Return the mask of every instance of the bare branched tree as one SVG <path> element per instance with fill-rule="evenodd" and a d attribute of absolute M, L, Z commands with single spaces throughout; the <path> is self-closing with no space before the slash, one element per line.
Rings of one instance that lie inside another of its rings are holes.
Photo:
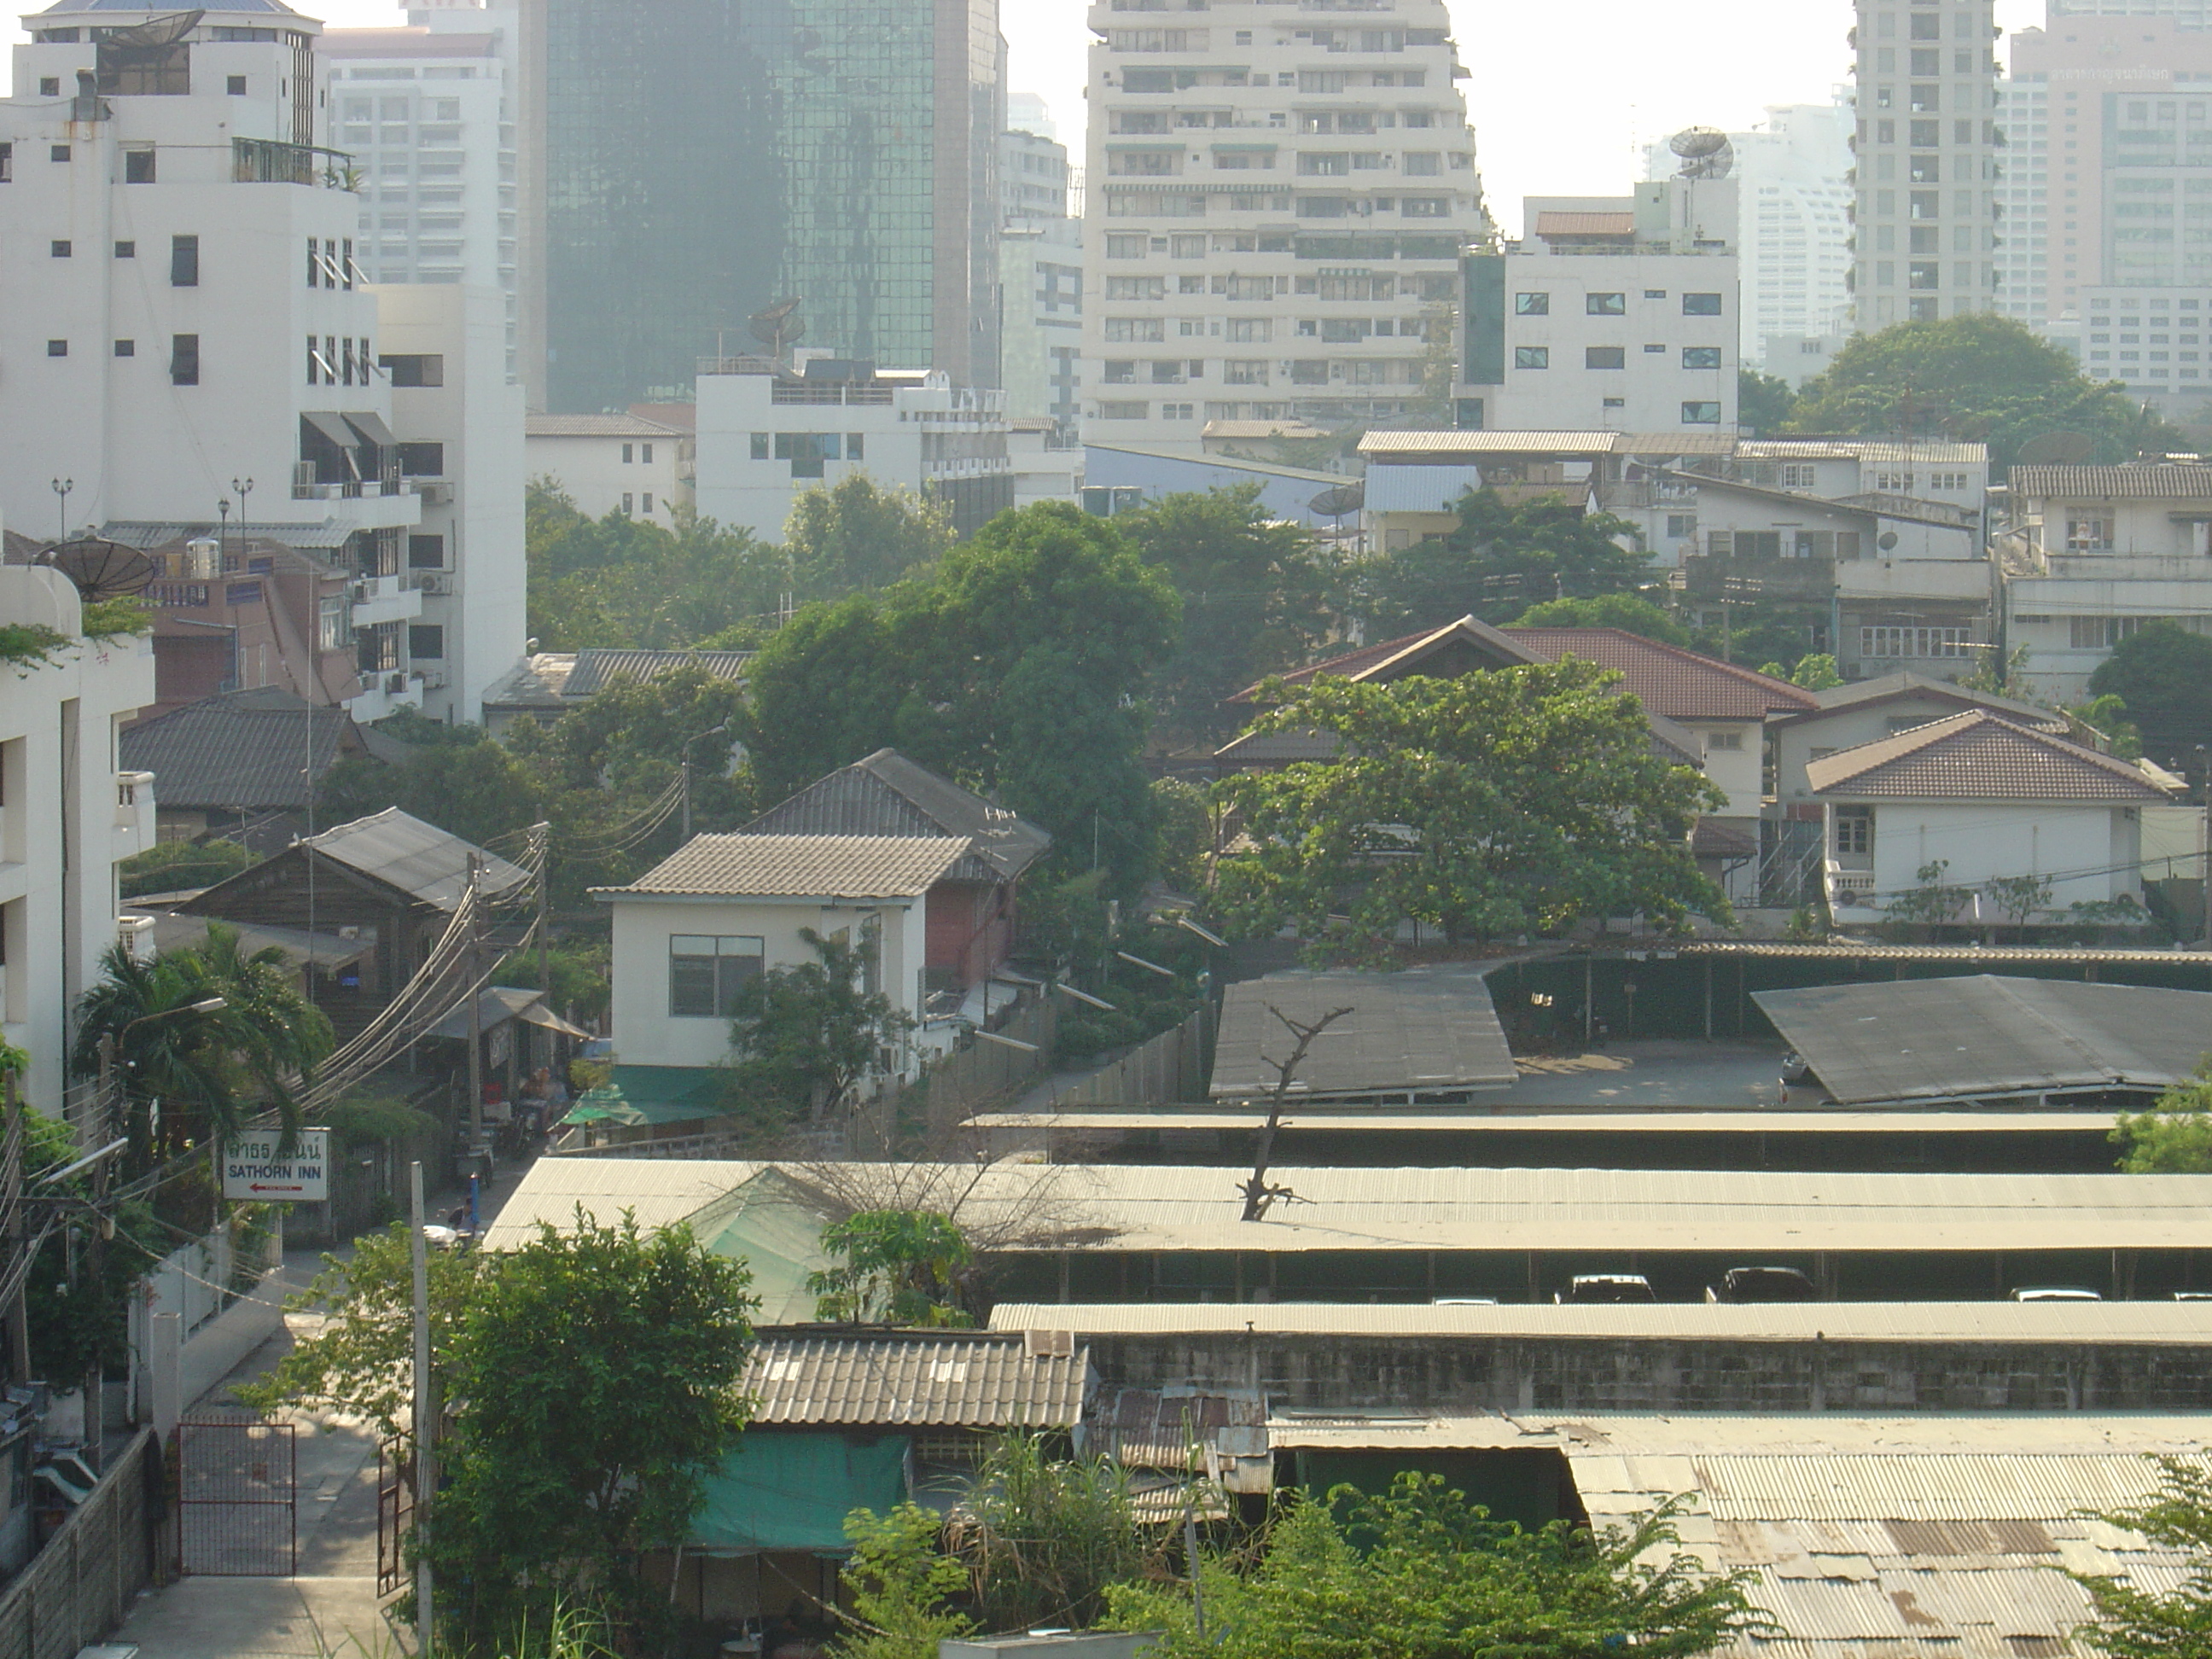
<path fill-rule="evenodd" d="M 1270 1003 L 1267 1009 L 1296 1040 L 1288 1058 L 1279 1061 L 1262 1054 L 1262 1063 L 1275 1068 L 1279 1077 L 1271 1095 L 1268 1116 L 1257 1141 L 1254 1173 L 1241 1187 L 1244 1204 L 1241 1219 L 1248 1223 L 1261 1220 L 1275 1200 L 1300 1201 L 1292 1188 L 1270 1183 L 1267 1178 L 1281 1113 L 1297 1074 L 1315 1040 L 1335 1021 L 1355 1012 L 1352 1006 L 1335 1008 L 1311 1024 L 1297 1021 Z"/>

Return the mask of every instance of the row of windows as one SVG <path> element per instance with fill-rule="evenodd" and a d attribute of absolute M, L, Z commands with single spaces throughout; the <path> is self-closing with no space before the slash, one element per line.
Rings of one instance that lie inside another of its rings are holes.
<path fill-rule="evenodd" d="M 750 457 L 753 461 L 777 460 L 789 463 L 792 477 L 823 477 L 824 462 L 835 460 L 860 460 L 865 459 L 865 434 L 769 432 L 750 434 Z"/>
<path fill-rule="evenodd" d="M 170 284 L 174 287 L 196 287 L 200 283 L 199 237 L 196 234 L 178 234 L 171 237 Z M 58 258 L 74 258 L 74 241 L 55 239 L 50 242 L 50 256 Z M 113 257 L 118 259 L 136 259 L 137 252 L 136 240 L 116 240 L 112 245 Z"/>
<path fill-rule="evenodd" d="M 199 337 L 196 334 L 173 335 L 169 364 L 170 382 L 176 386 L 198 386 L 200 382 Z M 137 356 L 136 339 L 120 338 L 112 341 L 112 355 L 118 359 L 131 359 Z M 49 338 L 46 343 L 46 355 L 51 358 L 64 358 L 70 356 L 70 342 L 65 338 Z"/>
<path fill-rule="evenodd" d="M 365 337 L 317 337 L 311 334 L 306 337 L 307 386 L 373 385 L 374 360 L 371 355 L 369 340 Z"/>
<path fill-rule="evenodd" d="M 1624 292 L 1589 292 L 1585 294 L 1585 314 L 1601 316 L 1626 316 L 1627 295 Z M 1683 315 L 1717 316 L 1723 314 L 1723 295 L 1719 293 L 1685 293 L 1680 295 Z M 1516 293 L 1514 310 L 1518 316 L 1552 315 L 1552 295 L 1547 291 Z M 1644 289 L 1642 296 L 1646 300 L 1664 300 L 1668 296 L 1665 289 Z"/>
<path fill-rule="evenodd" d="M 356 263 L 352 240 L 325 240 L 311 237 L 307 240 L 307 282 L 308 287 L 351 290 L 362 277 Z"/>
<path fill-rule="evenodd" d="M 1361 385 L 1419 386 L 1424 381 L 1424 362 L 1415 358 L 1333 362 L 1329 360 L 1294 360 L 1282 366 L 1290 385 L 1325 385 L 1335 379 Z M 1102 365 L 1103 384 L 1112 386 L 1137 384 L 1141 378 L 1155 385 L 1181 385 L 1205 378 L 1205 360 L 1168 359 L 1140 362 L 1132 360 L 1105 360 Z M 1261 386 L 1272 384 L 1273 364 L 1264 360 L 1225 360 L 1221 366 L 1223 381 L 1228 385 Z"/>
<path fill-rule="evenodd" d="M 1585 368 L 1599 370 L 1621 370 L 1626 368 L 1626 349 L 1615 346 L 1589 346 L 1584 349 Z M 1686 369 L 1719 369 L 1723 366 L 1722 347 L 1682 347 L 1681 367 Z M 1517 369 L 1545 370 L 1551 367 L 1551 348 L 1541 346 L 1516 347 L 1514 366 Z M 1645 354 L 1662 355 L 1668 349 L 1664 345 L 1646 345 Z"/>

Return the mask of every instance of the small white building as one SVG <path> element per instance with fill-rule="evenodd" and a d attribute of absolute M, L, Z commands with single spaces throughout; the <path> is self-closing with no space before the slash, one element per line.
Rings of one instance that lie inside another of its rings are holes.
<path fill-rule="evenodd" d="M 2142 769 L 2024 725 L 1996 710 L 1976 708 L 1808 763 L 1806 781 L 1823 808 L 1827 895 L 1832 908 L 1844 923 L 1887 909 L 1922 886 L 1921 870 L 1942 864 L 1938 884 L 1983 895 L 1978 914 L 1963 899 L 1959 915 L 2002 921 L 1987 892 L 1991 881 L 2029 876 L 2051 879 L 2046 909 L 2061 913 L 2075 903 L 2142 898 L 2142 816 L 2145 809 L 2168 804 L 2170 794 Z"/>
<path fill-rule="evenodd" d="M 697 438 L 696 503 L 700 515 L 779 541 L 798 494 L 810 489 L 829 489 L 852 473 L 933 500 L 943 505 L 963 538 L 1016 504 L 1016 483 L 1004 392 L 957 387 L 939 370 L 878 370 L 873 364 L 801 352 L 788 368 L 758 356 L 701 360 L 696 383 Z"/>
<path fill-rule="evenodd" d="M 2024 675 L 2044 697 L 2069 704 L 2087 697 L 2090 677 L 2120 641 L 2160 619 L 2197 633 L 2212 633 L 2212 465 L 2015 465 L 2005 488 L 1993 495 L 1993 543 L 2002 575 L 2003 626 L 2008 650 L 2027 649 Z"/>
<path fill-rule="evenodd" d="M 613 415 L 531 415 L 526 422 L 526 467 L 529 479 L 546 479 L 567 493 L 584 515 L 597 520 L 615 511 L 669 528 L 693 501 L 693 444 L 690 434 L 663 422 L 625 414 Z"/>
<path fill-rule="evenodd" d="M 49 568 L 0 566 L 0 623 L 39 623 L 72 641 L 43 664 L 0 671 L 0 1036 L 31 1057 L 22 1086 L 31 1105 L 58 1116 L 76 1004 L 100 977 L 100 957 L 119 937 L 115 864 L 155 843 L 153 775 L 118 769 L 118 729 L 155 696 L 152 641 L 137 634 L 84 640 L 78 593 L 65 577 Z"/>

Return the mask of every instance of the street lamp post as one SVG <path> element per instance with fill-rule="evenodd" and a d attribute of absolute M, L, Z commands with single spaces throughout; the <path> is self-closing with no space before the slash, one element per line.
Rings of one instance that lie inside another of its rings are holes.
<path fill-rule="evenodd" d="M 68 535 L 66 501 L 74 487 L 74 478 L 54 477 L 49 485 L 59 498 L 58 540 L 66 540 Z"/>
<path fill-rule="evenodd" d="M 254 480 L 249 476 L 240 479 L 234 477 L 231 485 L 232 493 L 238 498 L 238 509 L 240 517 L 242 550 L 246 538 L 246 499 L 254 489 Z"/>

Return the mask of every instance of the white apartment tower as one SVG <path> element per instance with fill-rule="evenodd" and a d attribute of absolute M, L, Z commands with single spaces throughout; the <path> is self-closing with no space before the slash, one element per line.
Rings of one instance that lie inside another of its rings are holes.
<path fill-rule="evenodd" d="M 1085 233 L 1085 402 L 1087 429 L 1102 436 L 1196 453 L 1207 421 L 1297 418 L 1330 427 L 1400 424 L 1431 371 L 1431 335 L 1448 339 L 1461 250 L 1491 235 L 1444 0 L 1348 0 L 1297 7 L 1244 0 L 1103 0 L 1092 5 Z"/>
<path fill-rule="evenodd" d="M 1856 243 L 1854 276 L 1856 325 L 1862 331 L 1992 308 L 1996 303 L 1997 193 L 2001 186 L 1996 27 L 1992 0 L 1859 0 L 1856 8 Z"/>
<path fill-rule="evenodd" d="M 1847 328 L 1850 304 L 1850 240 L 1854 190 L 1850 180 L 1852 112 L 1846 97 L 1830 103 L 1768 106 L 1765 123 L 1756 131 L 1730 133 L 1738 198 L 1737 245 L 1741 272 L 1741 350 L 1746 363 L 1765 368 L 1769 340 L 1833 335 Z M 1792 374 L 1796 366 L 1783 363 L 1771 372 Z M 1655 161 L 1665 152 L 1664 145 L 1653 147 Z M 1654 168 L 1655 179 L 1673 170 Z"/>

